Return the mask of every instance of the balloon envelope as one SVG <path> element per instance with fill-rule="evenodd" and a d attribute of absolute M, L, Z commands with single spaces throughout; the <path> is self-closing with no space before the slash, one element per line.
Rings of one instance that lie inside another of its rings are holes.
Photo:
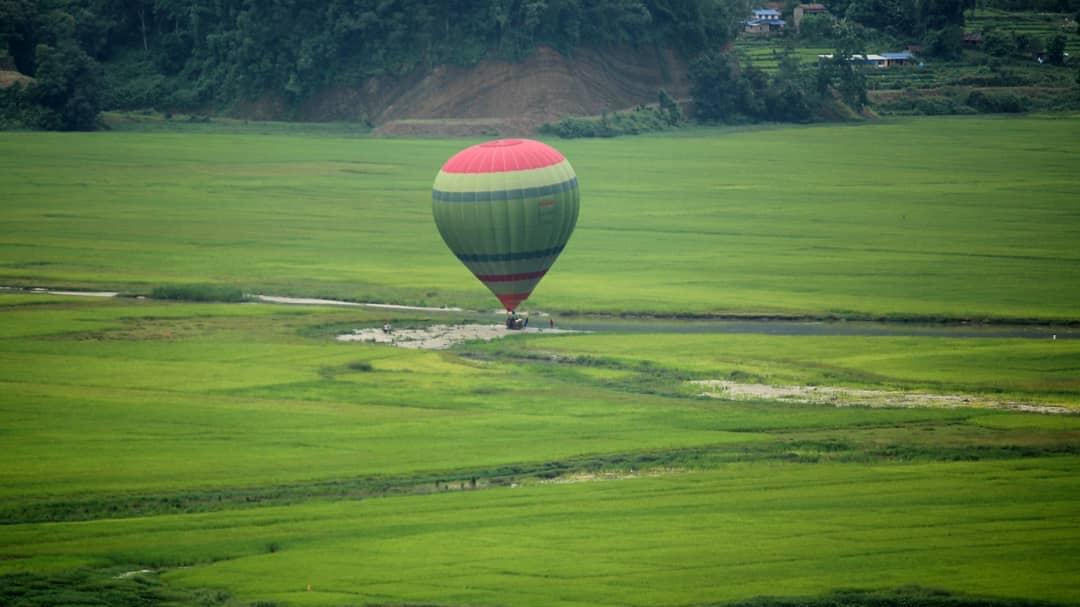
<path fill-rule="evenodd" d="M 579 190 L 576 176 L 569 162 L 555 149 L 541 142 L 525 139 L 506 139 L 487 142 L 467 148 L 449 159 L 436 176 L 433 189 L 433 215 L 439 231 L 449 248 L 468 269 L 495 294 L 507 310 L 512 311 L 528 297 L 564 248 L 576 223 L 579 207 Z"/>

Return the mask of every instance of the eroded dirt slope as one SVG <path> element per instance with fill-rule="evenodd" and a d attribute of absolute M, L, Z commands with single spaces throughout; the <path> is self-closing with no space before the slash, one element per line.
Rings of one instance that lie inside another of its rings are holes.
<path fill-rule="evenodd" d="M 348 120 L 366 116 L 384 133 L 411 133 L 443 129 L 448 134 L 499 132 L 506 134 L 527 131 L 544 122 L 572 115 L 590 115 L 656 101 L 658 89 L 663 88 L 676 97 L 685 97 L 688 87 L 685 63 L 673 52 L 650 49 L 579 50 L 568 56 L 546 47 L 539 47 L 529 58 L 517 63 L 500 60 L 485 60 L 472 67 L 442 65 L 404 78 L 372 78 L 353 88 L 334 88 L 316 96 L 302 108 L 300 118 L 308 120 Z"/>

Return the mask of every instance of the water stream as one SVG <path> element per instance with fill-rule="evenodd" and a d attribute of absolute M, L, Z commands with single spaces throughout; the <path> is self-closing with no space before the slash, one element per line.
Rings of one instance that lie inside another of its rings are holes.
<path fill-rule="evenodd" d="M 1080 339 L 1080 326 L 1023 324 L 946 322 L 936 323 L 869 321 L 838 321 L 750 319 L 724 319 L 690 320 L 650 318 L 611 318 L 584 316 L 561 317 L 553 317 L 558 328 L 575 331 L 614 333 L 706 333 L 735 334 L 744 333 L 789 336 L 905 336 L 961 338 L 1014 338 L 1054 340 L 1059 339 Z M 269 295 L 254 295 L 254 300 L 263 303 L 282 305 L 322 305 L 439 313 L 461 313 L 463 309 L 455 307 L 430 307 L 373 303 L 362 303 L 327 299 L 290 297 Z M 117 292 L 54 290 L 41 288 L 27 289 L 12 287 L 0 287 L 0 291 L 94 297 L 117 297 Z M 540 312 L 532 312 L 540 323 L 547 324 L 548 315 Z"/>

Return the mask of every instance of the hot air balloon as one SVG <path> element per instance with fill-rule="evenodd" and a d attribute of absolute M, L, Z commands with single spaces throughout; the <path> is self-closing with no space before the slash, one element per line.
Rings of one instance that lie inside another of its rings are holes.
<path fill-rule="evenodd" d="M 502 303 L 510 314 L 529 296 L 564 248 L 575 226 L 579 209 L 579 190 L 575 172 L 562 154 L 544 143 L 526 139 L 502 139 L 479 144 L 461 151 L 448 160 L 436 176 L 433 188 L 433 215 L 440 234 L 452 252 Z"/>

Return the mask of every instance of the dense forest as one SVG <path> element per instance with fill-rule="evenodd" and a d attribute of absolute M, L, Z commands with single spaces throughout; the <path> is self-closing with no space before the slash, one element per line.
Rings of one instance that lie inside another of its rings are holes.
<path fill-rule="evenodd" d="M 768 77 L 741 63 L 728 48 L 751 7 L 743 0 L 333 0 L 0 0 L 0 59 L 33 81 L 0 91 L 0 126 L 83 130 L 96 128 L 100 109 L 156 108 L 161 110 L 217 112 L 239 101 L 269 94 L 294 105 L 323 88 L 376 76 L 398 76 L 441 64 L 470 65 L 489 57 L 518 60 L 541 44 L 571 55 L 580 47 L 655 46 L 677 50 L 692 67 L 695 95 L 706 119 L 737 115 L 760 119 L 801 120 L 811 117 L 823 100 L 839 97 L 857 109 L 866 100 L 859 74 L 846 59 L 864 50 L 864 40 L 880 35 L 911 41 L 927 41 L 928 52 L 946 55 L 959 49 L 966 0 L 834 0 L 826 4 L 841 20 L 809 26 L 837 49 L 832 64 L 800 67 L 797 60 L 787 60 L 779 74 Z M 989 4 L 1034 6 L 1051 2 L 1058 11 L 1080 9 L 1080 0 L 989 0 Z"/>
<path fill-rule="evenodd" d="M 328 2 L 273 0 L 5 0 L 0 3 L 0 44 L 5 46 L 19 72 L 39 79 L 31 105 L 58 110 L 33 119 L 47 128 L 90 128 L 95 107 L 122 108 L 164 107 L 180 109 L 222 107 L 235 100 L 272 92 L 294 102 L 322 87 L 378 75 L 398 75 L 442 63 L 469 65 L 489 56 L 519 59 L 541 43 L 567 53 L 582 45 L 662 45 L 692 55 L 729 40 L 746 6 L 709 0 L 339 0 Z"/>

